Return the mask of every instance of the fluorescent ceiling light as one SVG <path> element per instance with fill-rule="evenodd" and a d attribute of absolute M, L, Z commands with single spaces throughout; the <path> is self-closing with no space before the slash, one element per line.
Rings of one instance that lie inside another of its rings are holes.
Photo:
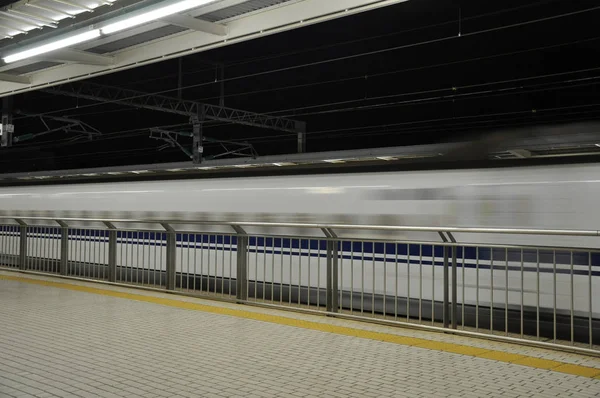
<path fill-rule="evenodd" d="M 4 62 L 10 63 L 47 53 L 59 49 L 71 46 L 77 44 L 99 37 L 101 33 L 99 29 L 95 29 L 89 31 L 59 40 L 27 50 L 7 56 L 3 58 Z"/>
<path fill-rule="evenodd" d="M 92 30 L 23 51 L 3 57 L 4 62 L 10 63 L 44 54 L 53 51 L 71 46 L 100 37 L 103 34 L 109 34 L 163 18 L 175 14 L 211 3 L 217 0 L 185 0 L 130 17 L 108 25 L 100 29 L 96 29 Z"/>
<path fill-rule="evenodd" d="M 109 34 L 163 18 L 175 14 L 202 6 L 215 1 L 216 0 L 186 0 L 163 7 L 144 13 L 113 23 L 101 28 L 103 34 Z"/>

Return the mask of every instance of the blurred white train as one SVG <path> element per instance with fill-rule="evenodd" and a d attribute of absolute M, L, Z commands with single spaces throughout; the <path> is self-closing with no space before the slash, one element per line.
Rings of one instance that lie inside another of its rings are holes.
<path fill-rule="evenodd" d="M 488 169 L 332 174 L 123 182 L 5 187 L 0 188 L 0 215 L 26 217 L 36 216 L 60 218 L 175 219 L 222 221 L 288 222 L 447 227 L 523 228 L 565 230 L 600 230 L 600 164 L 571 165 Z M 575 313 L 586 314 L 600 311 L 600 294 L 595 294 L 600 260 L 595 250 L 600 248 L 600 237 L 528 236 L 472 234 L 457 234 L 458 241 L 476 245 L 496 244 L 587 248 L 571 256 L 563 254 L 542 261 L 541 285 L 537 291 L 535 272 L 539 256 L 534 260 L 503 259 L 497 266 L 503 267 L 494 279 L 494 301 L 503 304 L 507 295 L 510 306 L 520 304 L 536 307 L 538 298 L 542 307 L 552 308 L 556 284 L 557 310 L 570 310 L 572 293 Z M 399 275 L 413 285 L 409 293 L 402 282 L 398 295 L 438 299 L 442 289 L 434 287 L 441 282 L 442 272 L 427 271 L 421 275 L 435 282 L 420 283 L 416 269 L 409 273 L 411 268 L 426 263 L 439 265 L 439 257 L 433 261 L 431 250 L 423 254 L 426 258 L 408 258 L 408 249 L 404 249 L 397 260 L 391 258 L 381 247 L 371 253 L 356 253 L 350 245 L 343 245 L 342 267 L 357 267 L 361 256 L 369 256 L 374 269 L 364 285 L 376 294 L 396 294 L 395 284 L 381 282 L 392 276 L 384 270 L 384 262 L 401 261 L 405 264 Z M 465 303 L 475 303 L 474 286 L 491 286 L 490 260 L 475 258 L 475 250 L 466 250 L 460 252 L 461 280 Z M 325 283 L 325 278 L 301 281 L 293 271 L 272 274 L 258 270 L 267 259 L 268 251 L 255 240 L 250 249 L 256 251 L 249 264 L 250 278 L 314 286 Z M 437 234 L 385 233 L 374 231 L 344 231 L 347 238 L 440 240 Z M 344 289 L 356 284 L 350 275 L 361 270 L 345 268 L 340 284 Z M 277 234 L 302 236 L 303 230 L 277 228 Z M 491 288 L 476 300 L 482 304 L 492 300 Z M 293 256 L 294 267 L 304 267 L 300 256 Z M 263 228 L 252 233 L 269 235 L 276 231 Z M 183 259 L 178 259 L 178 272 L 184 272 Z M 475 271 L 476 263 L 481 267 L 477 282 Z M 192 250 L 200 250 L 202 244 L 194 242 Z M 521 284 L 526 294 L 512 294 L 521 291 Z M 192 243 L 180 242 L 187 248 Z M 571 267 L 573 271 L 573 288 L 571 282 Z M 356 259 L 352 266 L 347 259 Z M 224 268 L 221 277 L 228 277 Z M 307 278 L 305 271 L 299 278 Z"/>
<path fill-rule="evenodd" d="M 150 181 L 11 187 L 0 188 L 0 214 L 26 216 L 176 219 L 230 221 L 302 222 L 412 226 L 437 226 L 600 230 L 600 213 L 596 211 L 600 193 L 600 166 L 592 164 L 578 165 L 469 170 L 450 170 L 262 177 Z M 600 247 L 597 239 L 569 239 L 548 236 L 527 241 L 536 244 L 555 246 L 585 243 L 594 247 Z"/>

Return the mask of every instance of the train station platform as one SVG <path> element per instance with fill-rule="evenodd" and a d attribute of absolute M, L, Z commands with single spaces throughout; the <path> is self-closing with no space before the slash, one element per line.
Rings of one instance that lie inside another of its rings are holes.
<path fill-rule="evenodd" d="M 0 397 L 384 397 L 600 397 L 600 358 L 467 337 L 343 320 L 329 317 L 267 309 L 116 286 L 34 275 L 0 271 Z"/>

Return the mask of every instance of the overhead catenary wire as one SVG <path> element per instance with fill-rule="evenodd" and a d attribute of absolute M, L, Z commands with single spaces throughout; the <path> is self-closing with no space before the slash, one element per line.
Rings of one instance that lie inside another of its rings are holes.
<path fill-rule="evenodd" d="M 454 94 L 444 96 L 421 98 L 413 100 L 398 101 L 389 103 L 372 105 L 368 106 L 339 108 L 329 111 L 308 112 L 301 114 L 297 111 L 313 107 L 294 108 L 284 110 L 287 112 L 294 112 L 284 116 L 289 117 L 295 115 L 311 115 L 336 112 L 345 112 L 357 110 L 373 109 L 375 107 L 408 105 L 443 100 L 448 101 L 485 94 L 491 95 L 496 94 L 506 94 L 515 92 L 521 89 L 521 93 L 526 92 L 525 87 L 520 86 L 506 87 L 494 90 L 486 90 L 463 94 L 456 94 L 456 92 L 464 89 L 491 86 L 508 83 L 523 82 L 529 80 L 537 80 L 545 78 L 554 77 L 593 71 L 599 71 L 600 67 L 543 75 L 539 75 L 528 77 L 476 84 L 462 86 L 454 88 L 445 88 L 430 90 L 423 90 L 414 92 L 397 94 L 371 98 L 367 99 L 366 101 L 415 95 L 428 94 L 442 92 L 449 92 Z M 558 82 L 540 83 L 529 87 L 530 91 L 536 88 L 543 88 L 544 86 L 569 83 L 571 88 L 573 83 L 590 81 L 590 79 L 599 79 L 599 76 L 576 79 L 569 79 Z M 343 101 L 344 104 L 358 102 L 364 102 L 365 98 L 353 100 Z M 342 104 L 339 102 L 334 103 L 322 104 L 317 107 L 321 107 Z M 188 123 L 177 124 L 171 126 L 188 126 Z M 551 87 L 548 89 L 559 89 L 564 87 Z"/>
<path fill-rule="evenodd" d="M 387 48 L 363 52 L 356 54 L 338 57 L 275 69 L 222 79 L 223 82 L 228 82 L 276 73 L 293 70 L 335 62 L 347 61 L 356 58 L 373 55 L 431 44 L 448 42 L 487 33 L 553 20 L 600 10 L 599 6 L 584 9 L 532 20 L 505 25 L 462 34 L 460 38 L 454 35 L 412 43 L 389 47 Z M 173 88 L 130 97 L 79 106 L 78 109 L 97 106 L 108 103 L 113 103 L 140 98 L 150 95 L 158 95 L 176 91 L 180 88 Z M 181 90 L 200 87 L 215 84 L 211 81 L 181 87 Z M 53 114 L 63 112 L 66 110 L 54 110 L 43 114 Z M 71 110 L 76 108 L 66 109 Z"/>
<path fill-rule="evenodd" d="M 374 78 L 409 72 L 419 71 L 447 66 L 459 65 L 466 63 L 493 59 L 508 56 L 543 50 L 547 50 L 562 47 L 590 42 L 599 40 L 600 36 L 590 38 L 556 44 L 543 46 L 522 50 L 472 58 L 420 66 L 416 67 L 399 69 L 396 70 L 369 74 L 368 78 Z M 242 92 L 225 94 L 224 97 L 228 98 L 240 96 L 278 91 L 291 89 L 311 87 L 324 84 L 331 84 L 365 79 L 365 74 L 361 75 L 344 78 L 326 80 L 302 84 Z M 195 101 L 204 102 L 221 98 L 221 96 L 199 98 Z"/>
<path fill-rule="evenodd" d="M 521 89 L 520 93 L 530 92 L 544 90 L 568 88 L 573 87 L 574 83 L 583 82 L 587 85 L 591 79 L 596 80 L 600 79 L 600 75 L 577 79 L 569 79 L 558 82 L 541 83 L 532 85 L 527 89 L 522 86 L 505 87 L 497 90 L 483 90 L 475 92 L 463 94 L 454 94 L 442 96 L 421 98 L 418 99 L 390 102 L 383 104 L 365 105 L 358 107 L 339 108 L 328 111 L 307 112 L 302 115 L 312 115 L 326 113 L 335 113 L 395 106 L 403 106 L 421 103 L 430 103 L 444 101 L 448 101 L 473 97 L 479 95 L 478 99 L 486 96 L 512 94 Z M 600 70 L 600 67 L 596 68 L 589 68 L 572 71 L 514 79 L 469 85 L 459 87 L 454 90 L 446 88 L 431 90 L 423 90 L 415 92 L 396 94 L 389 96 L 382 96 L 381 98 L 385 98 L 405 96 L 427 94 L 438 92 L 449 92 L 454 93 L 465 88 L 471 88 L 491 86 L 502 84 L 520 82 L 567 75 Z M 161 127 L 164 128 L 181 128 L 189 127 L 189 123 L 181 123 Z M 123 132 L 114 132 L 107 135 L 100 136 L 97 140 L 102 140 L 112 135 L 118 135 L 121 139 Z M 298 111 L 305 108 L 296 108 L 285 110 L 294 113 L 286 116 L 299 115 Z M 344 103 L 349 103 L 365 101 L 364 99 L 344 101 Z M 149 128 L 133 129 L 132 131 L 148 131 Z M 276 137 L 289 136 L 289 134 L 271 135 L 271 137 Z M 333 103 L 329 104 L 322 104 L 321 107 L 328 105 L 339 105 L 339 103 Z M 550 87 L 543 87 L 558 84 L 559 86 Z M 380 99 L 380 98 L 371 98 L 367 100 Z M 560 86 L 566 83 L 570 86 Z"/>
<path fill-rule="evenodd" d="M 376 132 L 380 132 L 393 134 L 396 130 L 393 128 L 403 128 L 414 126 L 409 130 L 412 132 L 421 132 L 429 127 L 418 127 L 424 124 L 440 123 L 452 121 L 455 122 L 467 121 L 462 128 L 468 128 L 473 123 L 478 122 L 483 123 L 487 122 L 493 125 L 487 127 L 502 126 L 497 123 L 507 120 L 500 117 L 513 116 L 532 116 L 532 112 L 530 109 L 510 112 L 499 112 L 487 114 L 457 116 L 442 118 L 434 118 L 383 124 L 320 130 L 307 132 L 308 136 L 315 138 L 320 135 L 336 133 L 344 133 L 337 135 L 347 137 L 355 135 L 355 133 L 362 133 L 366 130 L 376 130 L 371 132 L 367 131 L 371 136 Z M 552 112 L 571 111 L 581 109 L 598 108 L 582 112 L 587 113 L 600 111 L 600 103 L 590 104 L 536 109 L 535 116 L 536 120 L 541 122 L 547 117 L 558 117 L 576 113 L 572 112 L 565 114 L 552 114 Z M 96 140 L 104 140 L 119 139 L 138 136 L 142 134 L 147 134 L 149 127 L 126 130 L 111 133 Z M 250 137 L 244 140 L 253 143 L 261 142 L 260 140 L 276 141 L 284 138 L 294 139 L 296 138 L 288 134 L 278 134 L 274 135 L 269 135 Z M 169 129 L 188 128 L 188 123 L 174 125 L 156 126 L 156 128 Z M 55 141 L 37 142 L 38 145 L 51 144 L 61 146 Z M 559 119 L 554 121 L 559 122 L 567 119 Z M 457 122 L 453 126 L 461 127 Z M 472 119 L 476 119 L 472 122 L 467 122 Z M 68 145 L 77 143 L 64 143 Z"/>
<path fill-rule="evenodd" d="M 95 152 L 91 152 L 74 155 L 61 156 L 55 157 L 58 159 L 67 159 L 75 157 L 84 157 L 88 158 L 95 155 L 118 154 L 132 153 L 133 152 L 139 154 L 139 152 L 152 153 L 156 153 L 156 147 L 147 147 L 149 148 Z M 341 136 L 344 137 L 357 137 L 367 135 L 371 137 L 382 134 L 407 134 L 414 133 L 415 130 L 404 130 L 392 131 L 386 130 L 384 131 L 372 131 L 349 135 L 347 134 Z M 312 138 L 317 140 L 330 138 L 334 137 L 339 138 L 340 136 L 321 134 L 322 135 Z M 496 124 L 491 127 L 495 128 L 514 127 L 514 125 L 505 123 L 501 124 Z M 426 131 L 428 133 L 445 131 L 450 131 L 451 129 L 441 127 L 437 130 L 430 129 Z M 180 152 L 178 148 L 167 148 L 162 152 L 175 153 Z M 557 123 L 570 122 L 571 120 L 567 118 L 552 120 L 553 123 Z M 257 143 L 260 142 L 259 137 L 254 137 L 257 139 L 248 139 L 249 142 Z M 23 161 L 39 160 L 45 159 L 42 157 L 35 158 L 29 158 Z M 293 137 L 282 135 L 283 141 L 286 139 L 293 140 Z M 600 120 L 600 114 L 590 119 L 593 120 Z M 103 157 L 103 159 L 115 159 L 119 157 Z M 536 123 L 532 122 L 525 125 L 532 125 Z M 543 119 L 537 120 L 537 122 L 544 121 Z M 272 137 L 262 137 L 265 138 L 274 138 Z M 315 133 L 323 133 L 321 132 L 312 132 Z M 455 131 L 459 131 L 462 129 L 458 129 Z M 419 130 L 417 131 L 421 132 L 424 130 Z"/>
<path fill-rule="evenodd" d="M 373 78 L 408 72 L 417 71 L 447 66 L 456 65 L 484 60 L 488 60 L 508 56 L 543 50 L 551 49 L 591 42 L 599 40 L 600 36 L 596 36 L 590 38 L 537 47 L 523 50 L 502 53 L 485 56 L 440 63 L 425 65 L 417 67 L 400 69 L 378 73 L 370 74 L 369 77 Z M 295 85 L 242 92 L 227 94 L 223 97 L 227 98 L 270 92 L 275 92 L 283 90 L 292 90 L 298 88 L 302 88 L 311 87 L 317 85 L 331 84 L 364 79 L 364 75 L 343 78 L 327 80 Z M 70 117 L 78 117 L 90 115 L 121 112 L 136 111 L 138 109 L 131 107 L 117 109 L 88 112 L 75 113 L 64 115 Z M 220 98 L 220 96 L 214 96 L 212 97 L 207 97 L 195 100 L 199 102 L 204 102 Z M 16 120 L 27 117 L 27 116 L 14 118 Z M 66 111 L 73 109 L 74 108 L 70 108 Z"/>
<path fill-rule="evenodd" d="M 413 131 L 419 132 L 428 127 L 419 127 L 418 125 L 425 124 L 440 123 L 452 121 L 458 122 L 473 119 L 479 119 L 472 122 L 467 122 L 460 125 L 456 122 L 455 126 L 460 126 L 464 127 L 468 126 L 472 123 L 494 123 L 506 120 L 499 117 L 514 116 L 532 116 L 532 109 L 509 112 L 500 112 L 488 114 L 455 116 L 443 118 L 436 118 L 375 125 L 371 125 L 311 131 L 307 132 L 307 135 L 313 137 L 320 135 L 332 133 L 347 133 L 343 136 L 350 136 L 354 131 L 363 132 L 363 130 L 372 130 L 394 132 L 393 128 L 401 128 L 409 126 L 414 126 Z M 583 113 L 600 112 L 600 103 L 571 106 L 546 108 L 536 109 L 535 116 L 538 121 L 541 121 L 544 117 L 549 116 L 555 117 L 565 115 L 565 114 L 551 114 L 551 112 L 577 110 L 575 109 L 596 108 L 595 110 L 583 111 Z M 288 134 L 280 134 L 278 135 L 266 135 L 248 138 L 249 143 L 254 141 L 264 139 L 278 139 L 286 137 L 295 139 L 296 138 Z M 567 115 L 576 113 L 571 112 L 566 114 Z"/>
<path fill-rule="evenodd" d="M 251 58 L 245 58 L 228 63 L 224 61 L 223 65 L 227 68 L 250 64 L 263 61 L 269 61 L 280 58 L 328 49 L 348 45 L 360 43 L 372 40 L 380 40 L 386 38 L 420 31 L 428 29 L 449 26 L 456 24 L 456 19 L 450 19 L 446 21 L 413 28 L 405 29 L 389 33 L 372 36 L 357 38 L 359 39 L 348 40 L 337 43 L 326 44 L 309 48 L 284 52 Z M 535 2 L 521 5 L 513 7 L 480 14 L 461 18 L 463 22 L 475 20 L 491 16 L 495 16 L 507 13 L 557 2 L 562 0 L 542 0 Z M 178 76 L 174 73 L 155 78 L 135 81 L 135 84 L 141 84 L 155 81 L 169 77 Z M 187 75 L 206 72 L 213 71 L 214 67 L 198 69 L 184 74 Z"/>
<path fill-rule="evenodd" d="M 335 105 L 342 105 L 360 102 L 394 98 L 403 97 L 413 95 L 442 93 L 445 92 L 456 92 L 461 90 L 512 83 L 523 82 L 530 80 L 536 80 L 573 74 L 587 72 L 600 71 L 600 67 L 588 68 L 573 71 L 561 72 L 543 75 L 538 75 L 526 77 L 509 79 L 499 81 L 474 84 L 451 87 L 447 87 L 436 89 L 415 91 L 415 92 L 384 95 L 380 96 L 354 99 L 350 100 L 333 102 L 302 107 L 297 107 L 281 110 L 273 110 L 266 113 L 276 115 L 282 113 L 286 113 L 285 118 L 294 115 L 298 116 L 297 111 L 325 107 Z M 571 79 L 562 82 L 573 82 L 599 78 L 597 76 L 578 79 Z M 454 94 L 446 97 L 459 98 L 463 94 Z M 343 108 L 338 111 L 355 110 L 357 108 Z M 507 88 L 510 89 L 516 89 L 519 87 Z"/>

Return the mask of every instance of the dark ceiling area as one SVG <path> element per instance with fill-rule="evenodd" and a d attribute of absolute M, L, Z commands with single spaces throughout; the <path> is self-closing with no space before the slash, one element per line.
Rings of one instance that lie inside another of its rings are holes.
<path fill-rule="evenodd" d="M 595 121 L 600 115 L 600 34 L 597 29 L 600 7 L 597 1 L 546 0 L 525 2 L 520 0 L 413 0 L 397 5 L 156 64 L 107 75 L 84 82 L 234 108 L 307 122 L 307 151 L 313 152 L 439 143 L 459 140 L 471 134 L 488 134 L 497 130 Z M 54 94 L 49 91 L 34 91 L 12 97 L 16 142 L 12 148 L 0 148 L 1 172 L 14 172 L 185 161 L 189 159 L 183 149 L 191 147 L 191 138 L 177 134 L 179 146 L 157 140 L 152 131 L 191 132 L 190 117 L 108 101 L 103 102 Z M 223 152 L 223 140 L 245 145 L 259 156 L 296 152 L 296 134 L 210 120 L 205 126 L 205 156 L 216 156 Z"/>

